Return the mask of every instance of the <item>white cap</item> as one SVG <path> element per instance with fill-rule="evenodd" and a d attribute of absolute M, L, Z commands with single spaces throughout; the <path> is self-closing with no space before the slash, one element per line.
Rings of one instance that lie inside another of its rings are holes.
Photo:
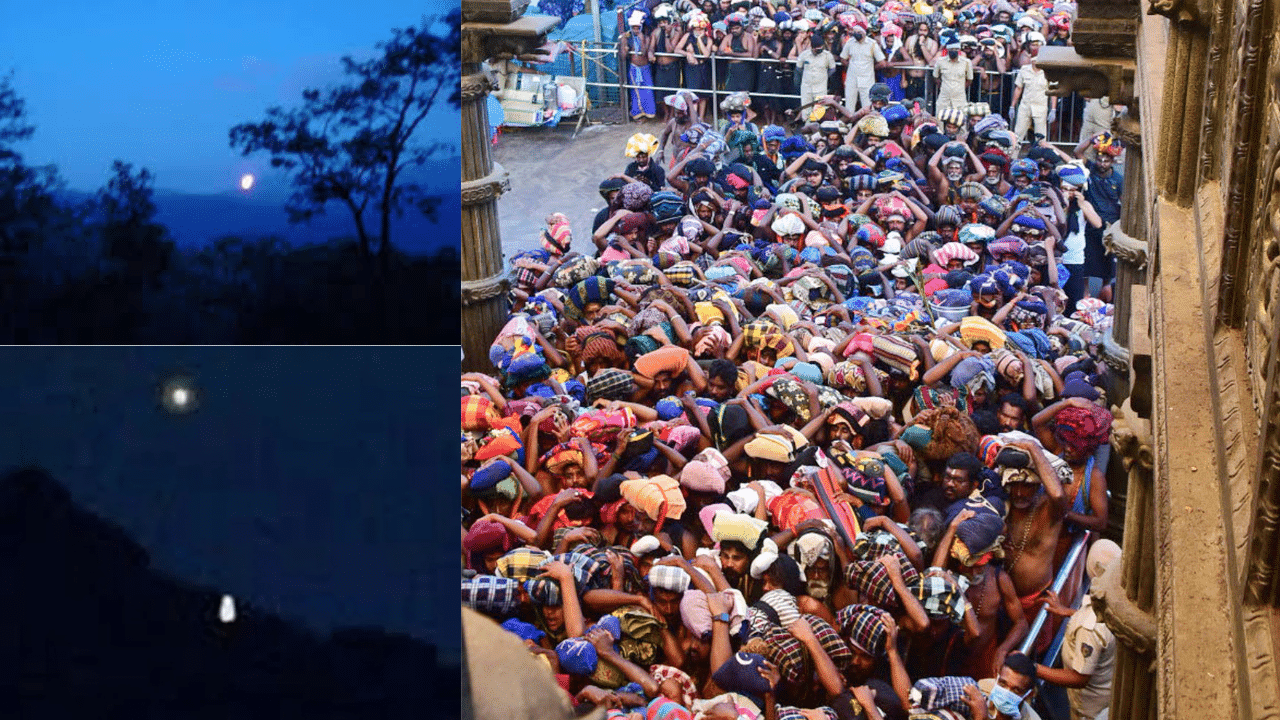
<path fill-rule="evenodd" d="M 1045 43 L 1045 39 L 1044 35 L 1039 32 L 1030 32 L 1027 36 L 1027 43 L 1039 43 L 1043 45 Z"/>
<path fill-rule="evenodd" d="M 766 18 L 760 20 L 758 25 L 759 29 L 769 29 L 776 28 L 776 24 L 773 20 Z"/>
<path fill-rule="evenodd" d="M 643 25 L 645 14 L 639 11 L 634 11 L 629 17 L 628 26 Z"/>

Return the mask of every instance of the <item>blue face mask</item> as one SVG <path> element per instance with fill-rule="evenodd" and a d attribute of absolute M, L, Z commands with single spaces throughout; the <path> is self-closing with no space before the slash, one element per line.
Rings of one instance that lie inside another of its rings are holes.
<path fill-rule="evenodd" d="M 1013 718 L 1020 718 L 1020 706 L 1023 700 L 1030 692 L 1021 696 L 1006 688 L 997 684 L 993 688 L 989 696 L 989 700 L 997 712 Z"/>

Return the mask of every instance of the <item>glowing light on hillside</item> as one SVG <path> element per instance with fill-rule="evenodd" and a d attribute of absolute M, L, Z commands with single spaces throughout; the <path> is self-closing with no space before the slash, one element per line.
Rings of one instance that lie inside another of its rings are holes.
<path fill-rule="evenodd" d="M 247 191 L 253 187 L 256 178 L 251 174 L 244 174 L 240 179 L 240 186 L 242 190 Z"/>

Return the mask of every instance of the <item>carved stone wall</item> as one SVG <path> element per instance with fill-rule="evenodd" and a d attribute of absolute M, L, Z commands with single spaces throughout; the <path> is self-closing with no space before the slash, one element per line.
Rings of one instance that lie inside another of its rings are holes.
<path fill-rule="evenodd" d="M 1223 116 L 1235 120 L 1223 137 L 1228 163 L 1221 176 L 1227 179 L 1225 204 L 1233 212 L 1227 213 L 1223 245 L 1223 260 L 1219 293 L 1219 320 L 1233 327 L 1241 327 L 1249 314 L 1247 296 L 1260 267 L 1256 262 L 1261 249 L 1249 241 L 1256 210 L 1263 207 L 1255 190 L 1259 184 L 1269 185 L 1270 174 L 1258 174 L 1271 154 L 1258 152 L 1276 131 L 1268 121 L 1275 104 L 1267 102 L 1267 66 L 1274 43 L 1274 28 L 1268 22 L 1268 0 L 1234 0 L 1229 24 L 1223 10 L 1223 24 L 1214 30 L 1217 36 L 1227 38 L 1232 52 L 1226 54 L 1225 79 L 1231 94 L 1221 99 Z M 1224 8 L 1229 0 L 1220 0 Z"/>

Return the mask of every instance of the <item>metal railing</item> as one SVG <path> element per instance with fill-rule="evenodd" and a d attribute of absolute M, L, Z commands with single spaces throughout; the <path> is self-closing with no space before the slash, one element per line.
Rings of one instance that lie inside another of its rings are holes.
<path fill-rule="evenodd" d="M 799 81 L 793 76 L 797 71 L 794 60 L 766 58 L 733 58 L 719 54 L 714 50 L 708 60 L 712 88 L 706 89 L 679 86 L 637 85 L 629 82 L 627 69 L 622 67 L 623 62 L 620 43 L 582 43 L 575 51 L 583 56 L 583 62 L 607 63 L 606 57 L 614 63 L 610 68 L 616 84 L 607 95 L 615 97 L 630 117 L 629 96 L 631 90 L 646 90 L 673 93 L 686 90 L 702 95 L 709 95 L 713 120 L 719 124 L 719 101 L 731 92 L 724 88 L 720 65 L 730 60 L 772 65 L 782 61 L 791 72 L 784 74 L 783 87 L 796 87 Z M 998 113 L 1007 119 L 1012 127 L 1016 124 L 1016 108 L 1010 108 L 1016 71 L 978 70 L 968 86 L 966 103 L 988 103 L 993 113 Z M 1051 96 L 1048 101 L 1046 128 L 1049 142 L 1072 149 L 1078 142 L 1086 99 L 1074 93 L 1060 98 Z M 925 72 L 922 81 L 925 107 L 936 114 L 939 82 L 933 75 L 933 66 L 896 66 L 900 90 L 894 94 L 907 100 L 916 97 L 906 93 L 913 79 L 907 76 L 910 71 Z M 798 92 L 767 93 L 749 92 L 752 97 L 767 97 L 791 101 L 798 107 L 801 97 Z M 667 57 L 683 60 L 687 57 L 681 53 L 655 53 L 655 57 Z M 609 82 L 592 82 L 589 78 L 587 83 L 604 91 Z M 886 79 L 883 71 L 877 71 L 877 79 L 882 82 Z M 593 96 L 594 103 L 609 102 L 602 97 Z"/>
<path fill-rule="evenodd" d="M 1085 549 L 1092 533 L 1087 532 L 1074 540 L 1049 589 L 1055 593 L 1060 593 L 1070 577 L 1081 569 L 1079 566 L 1085 561 Z M 1036 616 L 1026 637 L 1018 648 L 1020 652 L 1029 655 L 1048 618 L 1048 611 L 1046 607 L 1041 607 Z M 1052 665 L 1061 646 L 1062 638 L 1066 623 L 1063 622 L 1044 657 L 1040 662 L 1045 665 Z M 1087 579 L 1071 602 L 1071 607 L 1077 610 L 1083 598 L 1083 592 L 1087 590 Z"/>

